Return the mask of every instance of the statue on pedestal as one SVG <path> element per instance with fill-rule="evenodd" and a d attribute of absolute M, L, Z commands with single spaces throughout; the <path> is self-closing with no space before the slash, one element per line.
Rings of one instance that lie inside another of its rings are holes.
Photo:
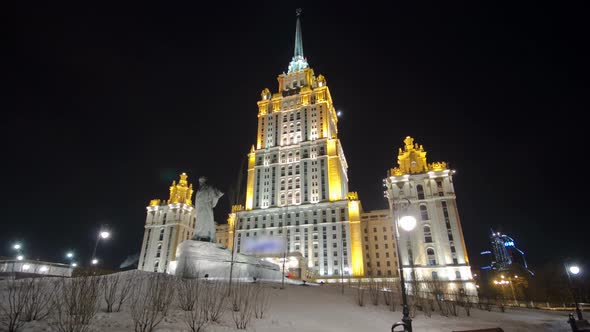
<path fill-rule="evenodd" d="M 207 178 L 203 176 L 199 178 L 199 187 L 195 196 L 195 203 L 196 219 L 193 240 L 209 242 L 216 242 L 216 233 L 213 210 L 221 196 L 225 195 L 222 192 L 206 183 Z"/>

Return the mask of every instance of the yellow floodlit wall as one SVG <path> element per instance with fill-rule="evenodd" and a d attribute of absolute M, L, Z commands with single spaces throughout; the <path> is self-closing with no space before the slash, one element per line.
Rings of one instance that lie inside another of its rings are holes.
<path fill-rule="evenodd" d="M 329 197 L 330 201 L 335 201 L 343 199 L 342 186 L 342 180 L 340 172 L 341 170 L 341 166 L 339 157 L 337 154 L 337 142 L 334 138 L 327 141 L 328 161 L 328 173 L 329 193 Z"/>
<path fill-rule="evenodd" d="M 353 276 L 358 277 L 364 276 L 363 250 L 362 249 L 362 238 L 360 222 L 360 212 L 359 201 L 355 200 L 351 200 L 348 204 L 349 218 L 350 231 L 351 247 L 351 256 L 352 272 Z"/>
<path fill-rule="evenodd" d="M 253 145 L 248 159 L 247 187 L 246 192 L 246 210 L 252 210 L 253 206 L 254 185 L 254 181 L 255 155 L 254 148 Z"/>

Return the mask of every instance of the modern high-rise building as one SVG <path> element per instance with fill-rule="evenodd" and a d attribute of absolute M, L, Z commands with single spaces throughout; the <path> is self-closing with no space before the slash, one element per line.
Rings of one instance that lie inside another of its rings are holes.
<path fill-rule="evenodd" d="M 404 148 L 399 148 L 398 167 L 392 168 L 384 182 L 387 188 L 386 193 L 394 218 L 398 219 L 406 215 L 413 215 L 417 220 L 417 226 L 412 231 L 399 230 L 400 238 L 399 244 L 404 275 L 409 280 L 424 280 L 437 279 L 449 282 L 449 287 L 463 288 L 466 292 L 474 293 L 475 289 L 461 226 L 453 183 L 454 170 L 451 170 L 445 162 L 427 163 L 426 152 L 421 144 L 414 143 L 414 139 L 408 136 L 404 141 Z"/>
<path fill-rule="evenodd" d="M 192 185 L 187 182 L 188 175 L 182 172 L 178 185 L 175 180 L 170 187 L 170 196 L 168 200 L 153 199 L 146 208 L 147 212 L 145 227 L 145 231 L 138 264 L 138 269 L 153 272 L 168 272 L 170 268 L 170 262 L 176 260 L 176 251 L 178 244 L 185 240 L 192 238 L 194 230 L 195 222 L 194 209 L 192 199 L 193 190 Z"/>
<path fill-rule="evenodd" d="M 278 90 L 273 93 L 267 88 L 262 91 L 258 106 L 256 142 L 248 155 L 246 199 L 243 209 L 234 209 L 230 218 L 230 236 L 235 225 L 235 242 L 231 244 L 238 252 L 256 254 L 263 248 L 270 251 L 274 249 L 292 253 L 299 253 L 306 258 L 308 266 L 317 276 L 326 278 L 344 275 L 362 276 L 364 268 L 360 224 L 360 203 L 356 194 L 348 192 L 347 164 L 338 134 L 338 119 L 325 77 L 314 73 L 303 53 L 300 16 L 297 12 L 294 55 L 286 73 L 278 74 Z"/>

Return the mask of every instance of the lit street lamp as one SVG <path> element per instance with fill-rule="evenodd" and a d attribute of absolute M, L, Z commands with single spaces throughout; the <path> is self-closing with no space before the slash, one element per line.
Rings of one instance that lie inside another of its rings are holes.
<path fill-rule="evenodd" d="M 582 312 L 581 312 L 577 298 L 576 294 L 573 290 L 572 284 L 571 281 L 571 275 L 577 276 L 581 271 L 581 269 L 576 265 L 570 265 L 569 267 L 564 264 L 566 271 L 568 279 L 568 283 L 570 290 L 571 293 L 575 303 L 575 308 L 578 319 L 579 320 L 583 320 Z"/>
<path fill-rule="evenodd" d="M 18 250 L 22 249 L 21 248 L 21 244 L 20 243 L 16 243 L 13 245 L 13 249 Z"/>
<path fill-rule="evenodd" d="M 400 280 L 402 296 L 402 312 L 403 314 L 401 322 L 395 323 L 392 328 L 392 330 L 398 326 L 404 326 L 404 331 L 412 332 L 412 321 L 409 315 L 409 311 L 406 292 L 403 269 L 403 264 L 401 259 L 400 242 L 400 235 L 399 230 L 400 226 L 406 232 L 412 231 L 416 226 L 417 222 L 415 217 L 407 214 L 407 210 L 411 203 L 409 199 L 403 198 L 404 201 L 395 203 L 392 200 L 391 205 L 393 212 L 393 218 L 395 222 L 395 227 L 397 246 L 396 244 Z"/>
<path fill-rule="evenodd" d="M 74 257 L 74 256 L 73 252 L 67 252 L 66 255 L 66 257 L 70 259 Z"/>
<path fill-rule="evenodd" d="M 92 255 L 92 265 L 96 265 L 98 262 L 98 260 L 96 258 L 96 252 L 98 244 L 101 239 L 105 240 L 109 238 L 111 234 L 110 233 L 110 232 L 103 227 L 101 227 L 101 230 L 100 230 L 96 239 L 95 244 Z"/>
<path fill-rule="evenodd" d="M 24 256 L 22 255 L 17 255 L 16 259 L 19 261 L 22 261 L 24 258 Z"/>

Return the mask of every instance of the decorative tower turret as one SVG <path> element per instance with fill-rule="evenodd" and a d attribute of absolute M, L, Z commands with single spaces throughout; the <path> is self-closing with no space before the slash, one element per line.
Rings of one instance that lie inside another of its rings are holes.
<path fill-rule="evenodd" d="M 405 213 L 413 215 L 418 221 L 416 228 L 408 232 L 400 229 L 400 240 L 398 244 L 401 250 L 401 260 L 406 280 L 426 280 L 437 279 L 447 282 L 450 290 L 454 287 L 472 294 L 476 293 L 473 281 L 459 216 L 453 184 L 453 175 L 455 171 L 450 169 L 446 162 L 439 162 L 427 163 L 426 152 L 421 144 L 414 143 L 414 139 L 408 136 L 404 140 L 404 148 L 399 148 L 397 160 L 398 167 L 392 168 L 388 173 L 384 183 L 387 189 L 385 195 L 388 199 L 394 218 L 399 218 L 393 213 L 401 213 L 395 208 L 401 204 L 410 203 Z"/>
<path fill-rule="evenodd" d="M 150 201 L 149 205 L 146 207 L 147 211 L 145 230 L 138 266 L 138 269 L 153 272 L 166 272 L 170 271 L 170 262 L 176 260 L 176 251 L 177 245 L 193 236 L 195 219 L 193 211 L 194 210 L 192 201 L 193 187 L 187 182 L 188 175 L 182 172 L 178 185 L 175 180 L 170 187 L 170 196 L 168 200 L 155 199 Z"/>

